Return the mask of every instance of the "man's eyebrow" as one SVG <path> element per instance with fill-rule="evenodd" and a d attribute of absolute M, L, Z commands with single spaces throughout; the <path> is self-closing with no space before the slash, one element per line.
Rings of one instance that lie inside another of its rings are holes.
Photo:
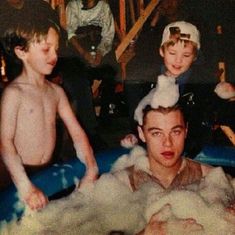
<path fill-rule="evenodd" d="M 177 125 L 171 128 L 172 129 L 176 129 L 181 128 L 179 129 L 184 129 L 186 127 L 183 125 Z"/>
<path fill-rule="evenodd" d="M 155 130 L 162 131 L 162 129 L 157 127 L 151 127 L 146 130 L 150 131 Z"/>
<path fill-rule="evenodd" d="M 173 126 L 171 129 L 171 130 L 178 129 L 183 129 L 186 127 L 183 125 L 175 125 L 177 126 Z M 154 131 L 152 130 L 157 131 L 155 130 L 159 131 L 162 131 L 163 129 L 156 127 L 150 127 L 146 130 L 150 131 Z"/>

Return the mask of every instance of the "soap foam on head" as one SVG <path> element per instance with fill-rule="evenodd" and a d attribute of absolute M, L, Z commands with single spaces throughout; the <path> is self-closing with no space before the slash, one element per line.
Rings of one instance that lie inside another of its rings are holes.
<path fill-rule="evenodd" d="M 143 124 L 143 111 L 146 106 L 149 105 L 153 108 L 156 109 L 160 106 L 165 108 L 173 106 L 178 102 L 179 96 L 179 89 L 178 84 L 176 84 L 175 78 L 164 75 L 160 75 L 159 77 L 158 75 L 158 81 L 156 87 L 157 88 L 152 89 L 140 102 L 137 107 L 134 114 L 134 119 L 138 122 L 139 126 Z"/>

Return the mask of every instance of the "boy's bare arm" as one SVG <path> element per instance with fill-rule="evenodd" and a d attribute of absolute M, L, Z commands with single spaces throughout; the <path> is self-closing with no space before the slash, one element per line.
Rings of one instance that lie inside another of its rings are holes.
<path fill-rule="evenodd" d="M 58 112 L 60 116 L 65 124 L 73 141 L 77 156 L 86 166 L 87 167 L 86 178 L 87 180 L 92 181 L 96 179 L 98 174 L 98 169 L 96 161 L 91 147 L 87 136 L 81 126 L 78 122 L 73 112 L 69 102 L 62 88 L 58 88 L 59 101 L 58 108 Z"/>
<path fill-rule="evenodd" d="M 47 199 L 42 192 L 33 185 L 29 179 L 25 171 L 21 157 L 18 153 L 14 143 L 14 139 L 17 123 L 17 117 L 20 104 L 20 94 L 19 90 L 15 87 L 8 87 L 4 92 L 1 102 L 1 154 L 4 162 L 19 193 L 21 198 L 29 205 L 31 209 L 38 209 L 43 207 L 47 204 Z"/>

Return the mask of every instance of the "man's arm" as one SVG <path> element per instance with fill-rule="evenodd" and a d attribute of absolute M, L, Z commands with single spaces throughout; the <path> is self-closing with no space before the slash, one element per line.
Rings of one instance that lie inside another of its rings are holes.
<path fill-rule="evenodd" d="M 102 5 L 101 13 L 98 18 L 97 21 L 99 21 L 99 25 L 101 28 L 101 40 L 96 50 L 96 56 L 93 60 L 91 64 L 95 66 L 101 65 L 100 64 L 103 58 L 112 48 L 113 41 L 115 32 L 114 21 L 114 19 L 111 11 L 109 5 L 105 2 L 101 1 Z"/>
<path fill-rule="evenodd" d="M 83 48 L 79 42 L 79 41 L 76 35 L 75 35 L 71 37 L 69 41 L 76 50 L 80 56 L 82 58 L 90 64 L 93 64 L 94 63 L 94 59 L 92 55 L 84 48 Z"/>
<path fill-rule="evenodd" d="M 18 153 L 15 147 L 14 142 L 14 138 L 16 129 L 17 121 L 18 110 L 20 103 L 20 99 L 19 92 L 16 88 L 12 87 L 8 87 L 4 92 L 1 102 L 1 154 L 3 161 L 6 166 L 17 189 L 23 201 L 32 209 L 38 209 L 42 208 L 47 204 L 48 200 L 46 196 L 36 187 L 32 184 L 25 171 L 21 157 Z"/>
<path fill-rule="evenodd" d="M 68 38 L 70 42 L 76 50 L 81 57 L 85 59 L 88 63 L 96 66 L 100 64 L 104 55 L 108 53 L 111 49 L 115 32 L 113 15 L 112 14 L 109 5 L 105 2 L 101 1 L 99 6 L 101 6 L 99 13 L 96 18 L 97 24 L 102 29 L 101 34 L 101 41 L 98 46 L 96 52 L 96 58 L 94 59 L 90 52 L 85 49 L 81 45 L 75 33 L 79 25 L 79 14 L 81 5 L 76 2 L 72 1 L 67 4 L 66 10 L 66 14 L 67 26 Z"/>
<path fill-rule="evenodd" d="M 192 232 L 199 232 L 203 231 L 203 226 L 197 223 L 195 219 L 190 218 L 182 219 L 177 219 L 167 220 L 167 218 L 171 212 L 171 205 L 169 204 L 165 204 L 159 211 L 153 215 L 152 216 L 144 229 L 135 235 L 165 235 L 169 234 L 169 231 L 177 231 L 177 234 L 188 234 Z"/>
<path fill-rule="evenodd" d="M 99 54 L 99 53 L 103 56 L 109 52 L 112 48 L 113 41 L 115 33 L 114 20 L 111 10 L 109 6 L 106 2 L 103 2 L 103 6 L 102 13 L 100 20 L 100 27 L 102 28 L 101 35 L 101 41 L 97 48 L 97 54 Z"/>
<path fill-rule="evenodd" d="M 68 39 L 69 41 L 75 49 L 80 56 L 82 58 L 89 63 L 92 64 L 92 63 L 94 59 L 86 49 L 82 47 L 75 33 L 79 25 L 79 11 L 80 11 L 79 7 L 80 7 L 79 3 L 75 1 L 72 1 L 68 3 L 66 9 L 66 26 L 68 35 Z"/>
<path fill-rule="evenodd" d="M 86 134 L 77 120 L 74 114 L 67 98 L 62 88 L 57 86 L 57 90 L 59 99 L 58 108 L 58 112 L 61 118 L 65 124 L 71 137 L 73 141 L 77 156 L 86 167 L 86 174 L 84 178 L 83 179 L 82 183 L 90 182 L 94 181 L 97 177 L 98 173 L 98 169 L 96 161 L 94 156 L 93 151 L 90 145 L 88 138 Z"/>

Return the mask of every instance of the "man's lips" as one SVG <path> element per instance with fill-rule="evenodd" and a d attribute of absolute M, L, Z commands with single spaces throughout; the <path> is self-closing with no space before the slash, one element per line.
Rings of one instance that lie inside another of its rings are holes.
<path fill-rule="evenodd" d="M 161 155 L 165 156 L 164 157 L 164 158 L 168 158 L 169 159 L 173 157 L 174 156 L 174 152 L 172 151 L 163 151 L 165 152 L 161 152 Z"/>

